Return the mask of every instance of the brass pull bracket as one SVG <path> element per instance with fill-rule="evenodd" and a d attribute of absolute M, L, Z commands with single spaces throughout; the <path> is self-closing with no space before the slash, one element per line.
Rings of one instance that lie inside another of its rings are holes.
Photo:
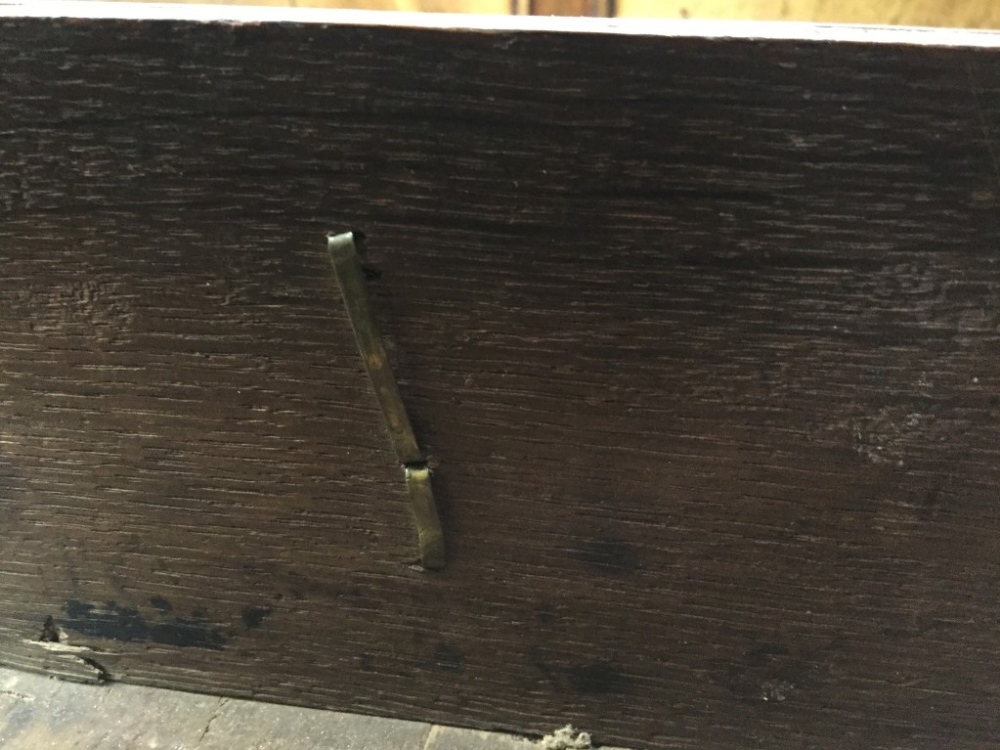
<path fill-rule="evenodd" d="M 430 479 L 430 470 L 417 442 L 394 376 L 390 368 L 386 351 L 369 305 L 364 274 L 352 232 L 328 236 L 328 247 L 337 280 L 361 356 L 389 430 L 392 445 L 403 468 L 412 512 L 417 529 L 421 566 L 430 570 L 442 569 L 445 564 L 444 541 Z"/>

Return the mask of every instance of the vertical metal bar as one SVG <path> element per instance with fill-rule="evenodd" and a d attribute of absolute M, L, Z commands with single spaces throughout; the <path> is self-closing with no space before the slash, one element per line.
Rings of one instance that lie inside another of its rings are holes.
<path fill-rule="evenodd" d="M 417 530 L 421 564 L 425 569 L 442 569 L 446 563 L 443 536 L 430 480 L 430 471 L 417 442 L 394 376 L 389 365 L 387 353 L 370 307 L 364 275 L 352 232 L 328 236 L 328 247 L 337 280 L 355 337 L 358 349 L 385 419 L 393 447 L 404 470 L 411 508 Z"/>
<path fill-rule="evenodd" d="M 387 354 L 370 308 L 364 276 L 352 233 L 330 236 L 328 246 L 337 279 L 356 339 L 357 345 L 388 426 L 394 449 L 402 464 L 421 462 L 423 458 L 417 443 L 394 377 L 389 366 Z"/>

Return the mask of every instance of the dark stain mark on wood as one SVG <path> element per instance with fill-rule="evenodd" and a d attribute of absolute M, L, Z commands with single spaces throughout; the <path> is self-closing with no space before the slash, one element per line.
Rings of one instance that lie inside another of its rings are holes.
<path fill-rule="evenodd" d="M 150 605 L 162 614 L 169 614 L 173 608 L 169 601 L 162 597 L 158 596 L 153 596 L 149 601 Z"/>
<path fill-rule="evenodd" d="M 272 607 L 265 605 L 263 606 L 249 606 L 243 609 L 241 615 L 244 625 L 249 629 L 254 629 L 260 627 L 265 619 L 272 613 Z"/>
<path fill-rule="evenodd" d="M 53 616 L 47 616 L 43 624 L 42 630 L 38 640 L 42 642 L 57 643 L 61 641 L 60 630 L 56 624 Z"/>
<path fill-rule="evenodd" d="M 185 648 L 195 648 L 215 650 L 222 650 L 229 639 L 228 635 L 218 628 L 211 627 L 206 618 L 195 616 L 188 618 L 176 617 L 167 622 L 147 622 L 136 608 L 118 605 L 113 600 L 102 606 L 75 600 L 67 600 L 64 609 L 66 617 L 59 622 L 65 629 L 91 637 L 103 638 L 124 642 L 148 642 Z"/>

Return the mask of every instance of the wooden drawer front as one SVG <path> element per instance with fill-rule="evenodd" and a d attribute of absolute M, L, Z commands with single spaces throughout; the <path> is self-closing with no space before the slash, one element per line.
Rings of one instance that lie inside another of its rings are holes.
<path fill-rule="evenodd" d="M 105 678 L 477 726 L 539 732 L 572 721 L 609 743 L 650 747 L 986 747 L 997 738 L 998 422 L 1000 63 L 994 37 L 970 35 L 949 46 L 622 34 L 452 30 L 371 25 L 94 21 L 0 18 L 0 661 L 84 679 Z M 420 571 L 403 477 L 358 352 L 325 246 L 328 231 L 365 232 L 367 291 L 417 437 L 431 465 L 449 557 L 443 572 Z"/>

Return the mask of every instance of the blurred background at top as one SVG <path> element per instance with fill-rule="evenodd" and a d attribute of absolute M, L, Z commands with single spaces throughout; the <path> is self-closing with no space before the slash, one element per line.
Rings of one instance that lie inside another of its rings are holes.
<path fill-rule="evenodd" d="M 192 2 L 233 5 L 265 5 L 293 7 L 365 9 L 369 10 L 447 12 L 491 14 L 546 15 L 690 19 L 785 21 L 979 28 L 1000 28 L 1000 0 L 214 0 L 171 0 L 175 2 Z"/>

